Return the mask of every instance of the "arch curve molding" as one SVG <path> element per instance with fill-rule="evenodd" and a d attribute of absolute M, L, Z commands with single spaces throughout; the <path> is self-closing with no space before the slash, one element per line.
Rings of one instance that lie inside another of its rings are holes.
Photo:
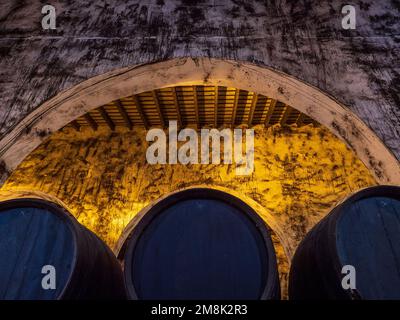
<path fill-rule="evenodd" d="M 372 173 L 379 184 L 400 184 L 400 167 L 398 161 L 371 129 L 350 110 L 325 93 L 314 87 L 278 71 L 244 62 L 204 58 L 178 58 L 170 60 L 120 69 L 94 77 L 60 93 L 44 103 L 23 119 L 20 123 L 4 136 L 0 142 L 0 186 L 26 156 L 51 134 L 92 109 L 120 98 L 164 87 L 183 85 L 215 85 L 233 87 L 255 92 L 281 101 L 292 106 L 321 123 L 347 144 Z"/>

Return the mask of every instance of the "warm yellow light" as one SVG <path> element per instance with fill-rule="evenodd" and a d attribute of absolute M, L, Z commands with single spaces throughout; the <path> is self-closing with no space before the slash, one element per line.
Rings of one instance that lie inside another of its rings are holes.
<path fill-rule="evenodd" d="M 36 190 L 50 194 L 65 202 L 77 219 L 113 247 L 127 224 L 143 208 L 161 196 L 176 190 L 195 185 L 204 185 L 226 188 L 254 201 L 266 210 L 285 236 L 285 251 L 290 255 L 309 229 L 326 214 L 329 207 L 346 195 L 360 188 L 376 184 L 374 179 L 366 168 L 344 144 L 324 128 L 310 126 L 287 128 L 277 126 L 267 129 L 255 127 L 255 169 L 251 176 L 236 176 L 234 165 L 150 165 L 146 162 L 145 153 L 148 144 L 145 140 L 145 131 L 137 128 L 132 131 L 120 129 L 113 133 L 102 127 L 97 132 L 87 129 L 77 132 L 69 128 L 54 134 L 25 160 L 11 176 L 1 190 Z M 287 277 L 288 262 L 282 249 L 276 249 L 282 278 Z"/>

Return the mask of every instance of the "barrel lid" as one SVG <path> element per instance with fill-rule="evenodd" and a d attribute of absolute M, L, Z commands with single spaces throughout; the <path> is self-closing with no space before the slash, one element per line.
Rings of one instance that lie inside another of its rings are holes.
<path fill-rule="evenodd" d="M 48 257 L 49 261 L 56 262 L 54 259 L 60 259 L 58 266 L 54 266 L 56 274 L 56 296 L 50 295 L 51 289 L 45 290 L 50 293 L 42 295 L 40 299 L 62 299 L 70 281 L 72 279 L 77 261 L 77 231 L 78 225 L 74 223 L 75 219 L 67 210 L 58 204 L 50 202 L 47 200 L 36 198 L 22 197 L 15 199 L 10 199 L 0 202 L 0 224 L 2 216 L 8 215 L 6 223 L 18 223 L 17 230 L 21 230 L 22 225 L 26 227 L 26 232 L 23 238 L 15 236 L 10 240 L 17 245 L 21 245 L 20 250 L 26 250 L 36 267 L 39 262 L 47 250 L 55 256 Z M 55 242 L 52 243 L 51 239 L 47 239 L 48 235 L 33 229 L 42 227 L 57 228 L 49 231 Z M 35 237 L 37 245 L 32 242 L 29 248 L 22 248 L 25 244 L 24 238 L 31 234 Z M 39 274 L 35 277 L 41 281 L 48 271 L 43 269 L 43 273 Z M 52 214 L 45 219 L 36 215 L 39 214 Z M 14 215 L 20 215 L 22 219 L 15 220 Z M 57 289 L 61 278 L 62 290 Z M 37 299 L 34 297 L 24 297 L 28 299 Z M 57 219 L 49 219 L 50 216 Z M 57 256 L 62 253 L 64 256 Z M 35 288 L 37 288 L 35 280 Z M 25 273 L 28 274 L 28 269 Z M 61 222 L 60 225 L 57 221 Z M 30 290 L 33 290 L 31 286 Z M 29 263 L 29 261 L 24 262 Z"/>
<path fill-rule="evenodd" d="M 400 299 L 400 276 L 399 272 L 400 260 L 400 187 L 383 185 L 363 189 L 349 196 L 336 207 L 332 211 L 331 221 L 335 226 L 334 232 L 337 258 L 340 267 L 338 271 L 345 265 L 353 266 L 356 274 L 356 289 L 348 291 L 350 295 L 356 298 L 371 299 L 383 298 L 388 299 Z M 343 278 L 344 274 L 339 274 L 339 278 Z"/>
<path fill-rule="evenodd" d="M 151 223 L 157 220 L 161 213 L 165 213 L 169 209 L 178 204 L 181 204 L 186 201 L 199 199 L 208 200 L 216 200 L 234 208 L 244 216 L 254 228 L 259 236 L 267 254 L 266 267 L 268 274 L 265 278 L 265 284 L 260 299 L 266 299 L 276 297 L 276 293 L 279 289 L 277 268 L 274 248 L 269 233 L 268 229 L 263 220 L 255 213 L 253 209 L 241 200 L 227 193 L 217 190 L 205 188 L 192 188 L 172 194 L 168 197 L 164 198 L 155 204 L 149 209 L 145 209 L 145 214 L 132 226 L 121 253 L 124 258 L 125 279 L 127 284 L 127 289 L 130 296 L 135 299 L 139 298 L 134 285 L 134 278 L 131 271 L 134 269 L 134 260 L 135 252 L 142 236 Z"/>

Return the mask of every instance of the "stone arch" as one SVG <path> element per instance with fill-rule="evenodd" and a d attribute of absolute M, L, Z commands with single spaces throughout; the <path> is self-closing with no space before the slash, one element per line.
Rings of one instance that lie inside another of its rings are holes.
<path fill-rule="evenodd" d="M 350 110 L 322 91 L 281 72 L 245 62 L 204 58 L 177 58 L 171 60 L 119 69 L 105 74 L 94 77 L 60 93 L 44 103 L 28 115 L 12 130 L 5 135 L 0 142 L 0 184 L 2 184 L 23 159 L 51 134 L 90 110 L 119 98 L 158 88 L 181 85 L 203 84 L 236 87 L 268 96 L 292 106 L 321 123 L 347 144 L 372 173 L 379 184 L 400 184 L 400 167 L 398 161 L 371 129 Z"/>

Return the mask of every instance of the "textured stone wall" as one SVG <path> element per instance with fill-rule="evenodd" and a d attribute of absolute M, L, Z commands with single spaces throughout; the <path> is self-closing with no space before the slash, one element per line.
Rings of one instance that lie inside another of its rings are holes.
<path fill-rule="evenodd" d="M 258 65 L 271 67 L 294 76 L 321 89 L 349 107 L 370 126 L 400 160 L 400 95 L 400 6 L 398 0 L 355 0 L 350 2 L 357 8 L 357 30 L 345 30 L 341 28 L 341 7 L 347 2 L 324 0 L 256 0 L 252 1 L 244 0 L 109 0 L 85 2 L 74 0 L 65 1 L 55 0 L 50 2 L 57 8 L 57 30 L 41 30 L 41 13 L 42 1 L 13 0 L 0 2 L 0 86 L 0 137 L 12 129 L 22 118 L 41 104 L 61 91 L 72 87 L 89 78 L 118 68 L 184 56 L 221 58 L 252 62 Z"/>
<path fill-rule="evenodd" d="M 361 188 L 375 184 L 374 179 L 365 167 L 346 146 L 326 129 L 312 126 L 282 128 L 278 125 L 268 129 L 255 127 L 255 170 L 251 176 L 235 176 L 235 165 L 151 165 L 147 163 L 145 155 L 148 144 L 145 140 L 145 131 L 138 128 L 132 131 L 122 129 L 112 132 L 102 127 L 96 132 L 85 128 L 79 133 L 69 127 L 54 134 L 24 161 L 1 188 L 0 192 L 31 190 L 47 193 L 63 201 L 80 222 L 92 230 L 113 248 L 128 222 L 142 209 L 164 195 L 177 190 L 193 186 L 208 186 L 228 191 L 248 202 L 274 231 L 274 239 L 279 264 L 283 295 L 286 296 L 286 283 L 289 265 L 288 260 L 307 231 L 328 212 L 330 207 L 345 196 Z"/>

